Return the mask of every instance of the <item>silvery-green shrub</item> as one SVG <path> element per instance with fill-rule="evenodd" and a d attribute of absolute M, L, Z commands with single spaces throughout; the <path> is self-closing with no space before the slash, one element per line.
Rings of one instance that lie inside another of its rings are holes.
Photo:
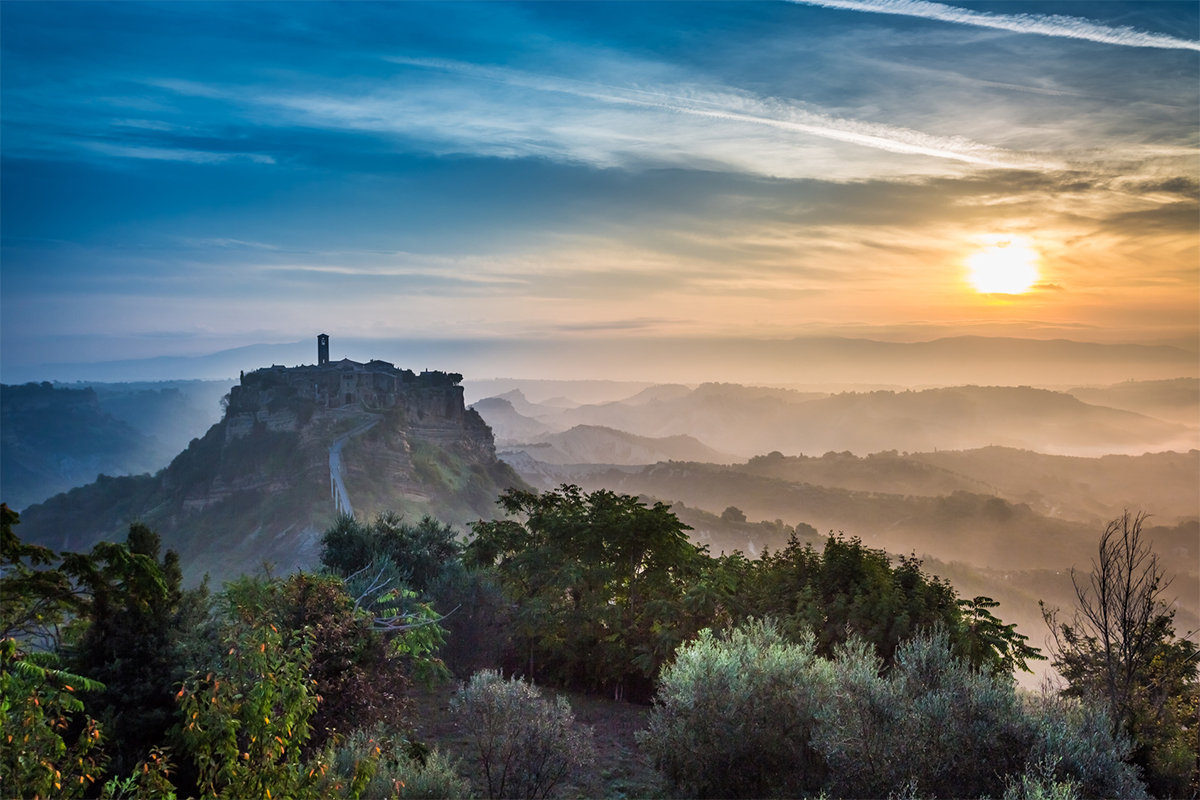
<path fill-rule="evenodd" d="M 647 730 L 639 735 L 641 746 L 661 770 L 678 796 L 704 798 L 795 796 L 818 790 L 826 778 L 822 758 L 809 747 L 817 712 L 831 679 L 828 663 L 816 657 L 814 641 L 810 634 L 796 643 L 785 641 L 772 623 L 754 622 L 720 637 L 705 629 L 696 640 L 679 648 L 674 662 L 663 670 Z"/>
<path fill-rule="evenodd" d="M 1003 795 L 1007 776 L 1022 773 L 1033 736 L 1011 678 L 995 678 L 952 656 L 944 630 L 916 635 L 898 649 L 894 668 L 881 677 L 878 662 L 866 644 L 850 642 L 833 662 L 834 688 L 817 727 L 813 743 L 827 761 L 831 777 L 830 788 L 837 796 L 882 797 L 903 790 L 925 797 L 974 797 Z"/>
<path fill-rule="evenodd" d="M 1131 750 L 1129 742 L 1113 738 L 1111 720 L 1104 706 L 1047 693 L 1027 695 L 1024 709 L 1035 734 L 1028 759 L 1029 764 L 1041 765 L 1050 778 L 1060 783 L 1069 782 L 1075 785 L 1079 797 L 1088 798 L 1120 797 L 1125 798 L 1141 798 L 1146 796 L 1146 789 L 1138 779 L 1137 768 L 1126 762 Z"/>
<path fill-rule="evenodd" d="M 484 670 L 477 673 L 451 698 L 451 707 L 459 724 L 475 746 L 489 798 L 525 798 L 532 800 L 547 798 L 568 781 L 587 783 L 594 761 L 594 752 L 591 728 L 577 724 L 566 700 L 559 695 L 552 701 L 545 699 L 537 688 L 516 678 L 506 680 L 496 671 Z"/>

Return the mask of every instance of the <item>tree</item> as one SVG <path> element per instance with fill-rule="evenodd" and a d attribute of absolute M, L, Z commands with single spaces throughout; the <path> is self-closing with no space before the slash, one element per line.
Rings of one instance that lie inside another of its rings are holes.
<path fill-rule="evenodd" d="M 12 528 L 20 522 L 18 514 L 0 504 L 0 730 L 0 796 L 39 797 L 74 797 L 83 793 L 102 773 L 104 760 L 98 749 L 102 739 L 100 726 L 88 716 L 73 727 L 72 717 L 85 711 L 76 691 L 102 691 L 104 685 L 61 669 L 60 658 L 47 648 L 57 643 L 59 627 L 69 614 L 82 608 L 82 600 L 67 574 L 59 569 L 35 569 L 53 563 L 55 554 L 44 547 L 22 544 Z"/>
<path fill-rule="evenodd" d="M 977 596 L 972 599 L 961 599 L 957 601 L 962 619 L 957 649 L 974 667 L 984 667 L 994 674 L 1011 674 L 1017 669 L 1031 673 L 1027 660 L 1046 660 L 1039 649 L 1027 645 L 1028 637 L 1016 632 L 1016 624 L 1005 624 L 991 613 L 989 609 L 999 607 L 998 602 L 987 596 Z"/>
<path fill-rule="evenodd" d="M 516 605 L 513 628 L 523 652 L 525 674 L 585 688 L 609 690 L 619 697 L 630 691 L 649 696 L 657 669 L 692 632 L 678 626 L 683 612 L 681 600 L 700 563 L 702 552 L 687 539 L 685 525 L 661 502 L 649 508 L 635 497 L 600 490 L 586 494 L 577 486 L 563 485 L 559 490 L 540 493 L 509 489 L 497 500 L 509 517 L 524 516 L 525 522 L 509 519 L 473 523 L 474 538 L 464 553 L 469 567 L 494 566 L 506 592 Z"/>
<path fill-rule="evenodd" d="M 1033 737 L 1011 679 L 998 679 L 954 656 L 945 628 L 918 633 L 897 649 L 893 667 L 881 676 L 878 659 L 862 641 L 851 640 L 841 647 L 833 665 L 835 687 L 812 742 L 828 761 L 834 797 L 888 797 L 900 793 L 912 797 L 994 797 L 1004 792 L 1004 776 L 1022 773 Z"/>
<path fill-rule="evenodd" d="M 283 578 L 247 576 L 228 584 L 221 600 L 234 620 L 251 609 L 297 647 L 302 643 L 307 660 L 305 672 L 320 703 L 307 720 L 311 731 L 302 748 L 306 757 L 321 749 L 333 739 L 357 729 L 380 725 L 399 728 L 407 707 L 405 696 L 410 683 L 409 672 L 421 672 L 422 660 L 432 660 L 427 648 L 421 649 L 429 633 L 440 631 L 436 624 L 426 624 L 414 613 L 400 618 L 395 630 L 378 630 L 379 624 L 389 620 L 359 607 L 347 593 L 342 579 L 335 576 L 300 572 Z"/>
<path fill-rule="evenodd" d="M 953 589 L 948 583 L 923 573 L 919 559 L 903 557 L 894 568 L 887 552 L 867 548 L 857 537 L 848 539 L 839 534 L 829 536 L 822 552 L 792 536 L 786 548 L 775 553 L 765 552 L 757 562 L 752 562 L 752 576 L 746 580 L 746 615 L 777 618 L 793 639 L 810 630 L 816 635 L 817 653 L 828 658 L 852 634 L 872 644 L 885 666 L 891 666 L 898 645 L 921 629 L 940 624 L 956 632 L 960 614 Z"/>
<path fill-rule="evenodd" d="M 105 685 L 104 691 L 88 694 L 84 701 L 98 709 L 105 727 L 111 772 L 124 775 L 164 740 L 168 729 L 178 721 L 174 696 L 175 688 L 187 675 L 177 644 L 184 634 L 177 615 L 182 594 L 178 555 L 171 550 L 159 561 L 160 537 L 143 524 L 136 522 L 131 525 L 126 544 L 99 542 L 90 554 L 65 554 L 64 565 L 88 600 L 73 626 L 78 641 L 65 649 L 71 669 Z"/>
<path fill-rule="evenodd" d="M 415 525 L 406 524 L 400 516 L 386 511 L 369 524 L 360 523 L 351 516 L 341 515 L 322 537 L 321 561 L 330 570 L 345 578 L 367 568 L 373 562 L 385 557 L 391 560 L 406 585 L 417 592 L 424 592 L 441 573 L 446 564 L 458 558 L 462 549 L 454 529 L 426 515 Z"/>
<path fill-rule="evenodd" d="M 722 521 L 729 523 L 745 523 L 747 520 L 745 513 L 734 506 L 729 506 L 722 512 L 721 517 Z"/>
<path fill-rule="evenodd" d="M 14 639 L 40 650 L 50 650 L 58 645 L 61 626 L 65 620 L 85 607 L 85 600 L 75 588 L 69 575 L 61 569 L 38 569 L 50 565 L 57 560 L 56 554 L 46 547 L 22 543 L 12 528 L 20 523 L 19 515 L 5 504 L 0 504 L 0 640 Z"/>
<path fill-rule="evenodd" d="M 1056 610 L 1043 608 L 1043 615 L 1053 634 L 1052 662 L 1067 682 L 1064 695 L 1100 698 L 1107 706 L 1116 732 L 1129 737 L 1136 743 L 1133 759 L 1143 770 L 1153 794 L 1177 796 L 1197 787 L 1197 711 L 1200 692 L 1197 682 L 1198 647 L 1193 641 L 1175 636 L 1174 613 L 1163 597 L 1170 583 L 1142 532 L 1146 514 L 1126 514 L 1108 524 L 1099 542 L 1099 552 L 1086 579 L 1072 569 L 1077 605 L 1070 621 L 1060 622 Z"/>
<path fill-rule="evenodd" d="M 281 631 L 271 620 L 267 608 L 250 605 L 230 607 L 231 623 L 223 638 L 229 651 L 219 672 L 188 681 L 178 694 L 185 721 L 181 732 L 186 749 L 197 765 L 201 794 L 206 797 L 296 797 L 316 795 L 315 787 L 327 768 L 323 762 L 303 763 L 300 752 L 311 734 L 310 718 L 320 702 L 308 674 L 311 661 L 311 634 L 298 635 Z"/>

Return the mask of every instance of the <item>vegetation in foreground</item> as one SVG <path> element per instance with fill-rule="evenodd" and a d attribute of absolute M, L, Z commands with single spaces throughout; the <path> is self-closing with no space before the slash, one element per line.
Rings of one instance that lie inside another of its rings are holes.
<path fill-rule="evenodd" d="M 623 795 L 605 780 L 590 733 L 560 696 L 538 687 L 560 687 L 652 704 L 640 748 L 659 771 L 659 794 L 696 797 L 832 796 L 1009 797 L 1195 796 L 1196 791 L 1197 647 L 1175 636 L 1161 569 L 1140 536 L 1141 518 L 1117 520 L 1106 532 L 1091 576 L 1078 576 L 1078 608 L 1070 620 L 1046 612 L 1057 639 L 1051 655 L 1066 681 L 1061 693 L 1019 693 L 1011 674 L 1042 655 L 994 614 L 989 598 L 959 599 L 950 585 L 924 573 L 915 557 L 892 560 L 854 540 L 831 535 L 821 552 L 796 542 L 756 560 L 697 549 L 668 508 L 608 492 L 566 487 L 541 494 L 509 490 L 499 499 L 509 518 L 476 524 L 469 544 L 430 517 L 414 525 L 388 514 L 367 523 L 344 517 L 324 535 L 323 572 L 246 576 L 217 591 L 181 589 L 178 560 L 147 527 L 134 523 L 125 544 L 101 543 L 89 553 L 57 553 L 19 541 L 16 514 L 3 507 L 0 678 L 0 795 L 26 797 L 527 797 Z M 453 678 L 466 680 L 451 703 L 470 762 L 459 762 L 416 735 L 412 688 Z"/>

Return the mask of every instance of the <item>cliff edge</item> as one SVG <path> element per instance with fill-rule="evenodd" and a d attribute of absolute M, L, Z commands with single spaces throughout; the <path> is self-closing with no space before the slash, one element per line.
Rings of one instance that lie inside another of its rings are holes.
<path fill-rule="evenodd" d="M 475 411 L 465 408 L 459 374 L 436 372 L 413 373 L 378 360 L 363 364 L 347 360 L 315 366 L 265 368 L 244 374 L 228 396 L 224 417 L 155 475 L 105 477 L 24 510 L 20 532 L 22 539 L 60 550 L 86 550 L 101 540 L 123 541 L 130 522 L 138 518 L 162 534 L 164 545 L 179 551 L 187 577 L 194 581 L 207 572 L 218 582 L 270 562 L 280 572 L 314 565 L 318 559 L 320 534 L 333 522 L 339 509 L 335 477 L 340 477 L 344 503 L 362 518 L 390 509 L 412 520 L 428 513 L 454 525 L 495 515 L 494 499 L 505 487 L 523 484 L 510 467 L 497 460 L 492 431 Z"/>

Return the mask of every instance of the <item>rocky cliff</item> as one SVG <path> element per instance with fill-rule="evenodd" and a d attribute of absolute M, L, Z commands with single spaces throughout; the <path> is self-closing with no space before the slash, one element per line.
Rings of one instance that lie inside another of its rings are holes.
<path fill-rule="evenodd" d="M 512 470 L 497 459 L 491 431 L 475 411 L 465 408 L 458 376 L 432 372 L 417 376 L 377 361 L 367 365 L 343 362 L 322 371 L 324 387 L 311 380 L 314 368 L 270 368 L 245 375 L 230 394 L 224 418 L 156 475 L 111 478 L 102 475 L 96 482 L 56 496 L 22 513 L 21 538 L 57 549 L 85 550 L 104 538 L 123 541 L 129 522 L 140 518 L 162 534 L 165 546 L 178 550 L 191 580 L 209 571 L 215 579 L 229 578 L 269 561 L 282 571 L 316 564 L 320 535 L 337 514 L 332 488 L 338 476 L 355 513 L 361 517 L 392 509 L 412 519 L 426 513 L 458 525 L 495 514 L 494 499 L 505 487 L 522 483 Z"/>

